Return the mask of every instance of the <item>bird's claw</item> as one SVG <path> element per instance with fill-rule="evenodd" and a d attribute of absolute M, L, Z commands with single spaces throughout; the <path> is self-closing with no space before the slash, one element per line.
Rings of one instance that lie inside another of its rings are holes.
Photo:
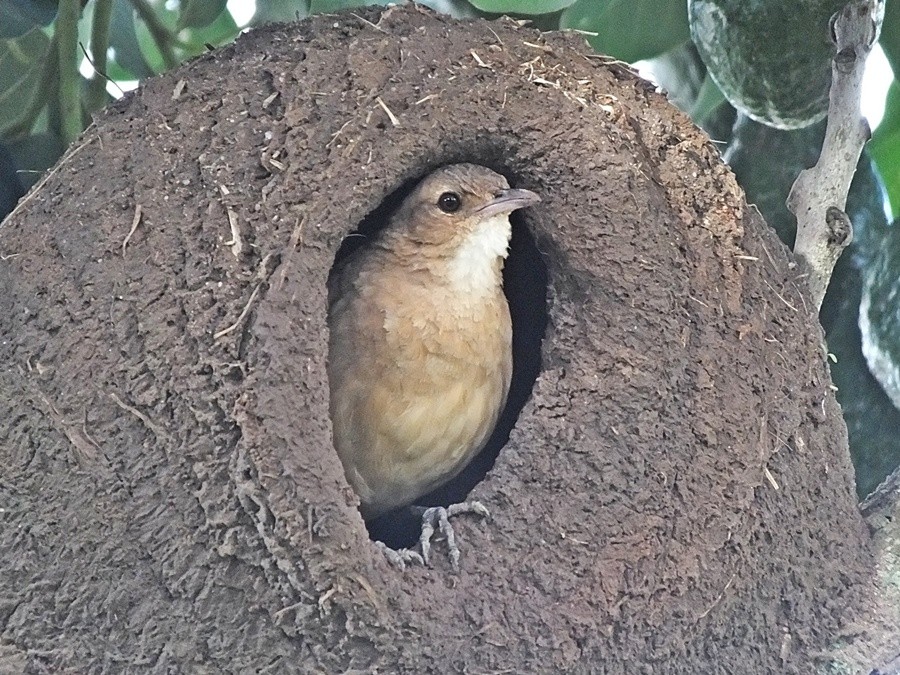
<path fill-rule="evenodd" d="M 393 549 L 380 541 L 375 542 L 376 547 L 380 549 L 390 564 L 403 572 L 406 568 L 407 564 L 415 563 L 424 566 L 425 562 L 422 555 L 415 551 L 410 549 Z"/>
<path fill-rule="evenodd" d="M 429 565 L 429 559 L 431 544 L 431 539 L 436 529 L 446 538 L 451 565 L 454 572 L 459 570 L 460 551 L 456 542 L 455 532 L 448 518 L 464 513 L 470 513 L 488 518 L 490 514 L 487 508 L 481 503 L 477 501 L 472 501 L 453 504 L 447 507 L 432 507 L 424 509 L 422 513 L 422 528 L 420 538 L 422 553 L 421 558 L 425 566 Z"/>

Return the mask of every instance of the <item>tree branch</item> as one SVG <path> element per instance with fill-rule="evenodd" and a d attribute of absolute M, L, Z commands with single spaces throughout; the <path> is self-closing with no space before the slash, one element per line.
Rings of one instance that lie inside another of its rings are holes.
<path fill-rule="evenodd" d="M 81 84 L 81 77 L 78 70 L 78 23 L 81 12 L 81 3 L 77 0 L 62 0 L 59 4 L 58 16 L 55 26 L 55 34 L 58 39 L 57 48 L 59 83 L 59 101 L 62 132 L 65 143 L 72 143 L 82 131 L 83 125 L 80 88 Z"/>
<path fill-rule="evenodd" d="M 90 81 L 87 97 L 90 111 L 96 110 L 103 106 L 107 99 L 106 84 L 109 79 L 107 75 L 107 52 L 109 45 L 109 33 L 112 11 L 112 0 L 98 0 L 95 4 L 91 32 L 90 46 L 92 57 L 92 65 L 96 72 Z"/>
<path fill-rule="evenodd" d="M 31 99 L 17 119 L 6 127 L 0 126 L 0 135 L 8 139 L 15 139 L 29 134 L 33 128 L 38 117 L 47 104 L 51 91 L 57 88 L 58 84 L 59 63 L 58 52 L 58 35 L 56 32 L 50 40 L 37 85 L 34 89 Z"/>
<path fill-rule="evenodd" d="M 900 469 L 896 469 L 859 507 L 870 530 L 874 546 L 876 575 L 865 604 L 856 622 L 849 626 L 843 639 L 837 640 L 838 646 L 832 655 L 834 664 L 841 666 L 831 672 L 875 673 L 892 674 L 900 673 Z"/>
<path fill-rule="evenodd" d="M 175 38 L 146 0 L 130 0 L 130 3 L 144 22 L 159 50 L 167 70 L 173 69 L 179 62 L 171 46 Z"/>
<path fill-rule="evenodd" d="M 844 210 L 849 187 L 863 146 L 870 136 L 870 128 L 860 112 L 861 87 L 866 59 L 878 36 L 884 13 L 884 0 L 851 0 L 832 20 L 831 29 L 837 52 L 832 62 L 832 77 L 826 133 L 819 159 L 815 166 L 800 173 L 788 197 L 787 205 L 797 218 L 797 235 L 793 253 L 805 264 L 813 302 L 820 306 L 837 259 L 852 239 L 851 222 Z"/>

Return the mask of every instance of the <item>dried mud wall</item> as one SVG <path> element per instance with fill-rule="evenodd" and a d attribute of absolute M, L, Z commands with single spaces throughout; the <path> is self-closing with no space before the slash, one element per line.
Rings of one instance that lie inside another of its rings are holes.
<path fill-rule="evenodd" d="M 253 31 L 234 44 L 147 83 L 102 115 L 0 231 L 0 668 L 33 672 L 504 672 L 807 673 L 853 611 L 870 570 L 867 535 L 857 513 L 843 423 L 829 385 L 819 329 L 784 249 L 750 207 L 707 138 L 636 76 L 591 54 L 577 35 L 542 34 L 509 21 L 459 23 L 413 7 L 335 16 Z M 530 231 L 547 273 L 547 324 L 538 379 L 495 466 L 471 494 L 491 507 L 491 521 L 458 520 L 463 558 L 458 576 L 440 556 L 432 568 L 392 569 L 370 542 L 330 440 L 326 375 L 325 279 L 342 239 L 396 189 L 440 165 L 460 160 L 487 164 L 544 199 L 515 225 Z"/>

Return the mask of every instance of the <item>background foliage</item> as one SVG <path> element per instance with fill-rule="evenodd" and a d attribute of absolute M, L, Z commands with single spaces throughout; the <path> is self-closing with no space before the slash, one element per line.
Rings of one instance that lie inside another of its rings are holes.
<path fill-rule="evenodd" d="M 386 2 L 351 0 L 258 0 L 247 27 L 235 21 L 251 0 L 157 0 L 0 0 L 0 218 L 11 210 L 21 196 L 79 135 L 94 113 L 137 82 L 235 39 L 241 30 L 272 21 L 290 21 L 312 14 Z M 900 236 L 900 226 L 889 224 L 891 204 L 896 215 L 900 207 L 900 85 L 895 78 L 887 99 L 885 115 L 861 161 L 848 206 L 857 238 L 839 263 L 821 314 L 832 359 L 832 372 L 848 426 L 860 495 L 864 495 L 900 463 Z M 793 241 L 795 222 L 783 203 L 797 172 L 815 162 L 823 132 L 823 123 L 793 131 L 772 130 L 735 111 L 718 89 L 691 40 L 687 0 L 426 0 L 424 4 L 457 17 L 495 17 L 505 13 L 530 20 L 541 30 L 570 29 L 582 31 L 594 50 L 631 63 L 643 61 L 674 103 L 686 111 L 718 143 L 749 197 L 788 245 Z M 888 0 L 880 43 L 895 74 L 900 74 L 900 0 Z M 863 333 L 857 322 L 861 302 L 871 310 Z M 792 2 L 790 11 L 803 12 L 808 4 L 826 0 Z M 783 0 L 755 0 L 756 6 L 771 2 L 784 6 Z M 784 54 L 785 69 L 791 69 L 791 54 Z M 875 363 L 873 348 L 884 358 Z"/>

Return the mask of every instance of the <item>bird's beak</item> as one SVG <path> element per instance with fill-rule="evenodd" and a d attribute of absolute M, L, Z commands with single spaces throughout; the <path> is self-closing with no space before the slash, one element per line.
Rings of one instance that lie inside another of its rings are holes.
<path fill-rule="evenodd" d="M 506 189 L 497 193 L 493 199 L 476 211 L 479 216 L 485 218 L 501 213 L 509 213 L 518 209 L 527 207 L 540 202 L 541 198 L 535 193 L 526 189 Z"/>

